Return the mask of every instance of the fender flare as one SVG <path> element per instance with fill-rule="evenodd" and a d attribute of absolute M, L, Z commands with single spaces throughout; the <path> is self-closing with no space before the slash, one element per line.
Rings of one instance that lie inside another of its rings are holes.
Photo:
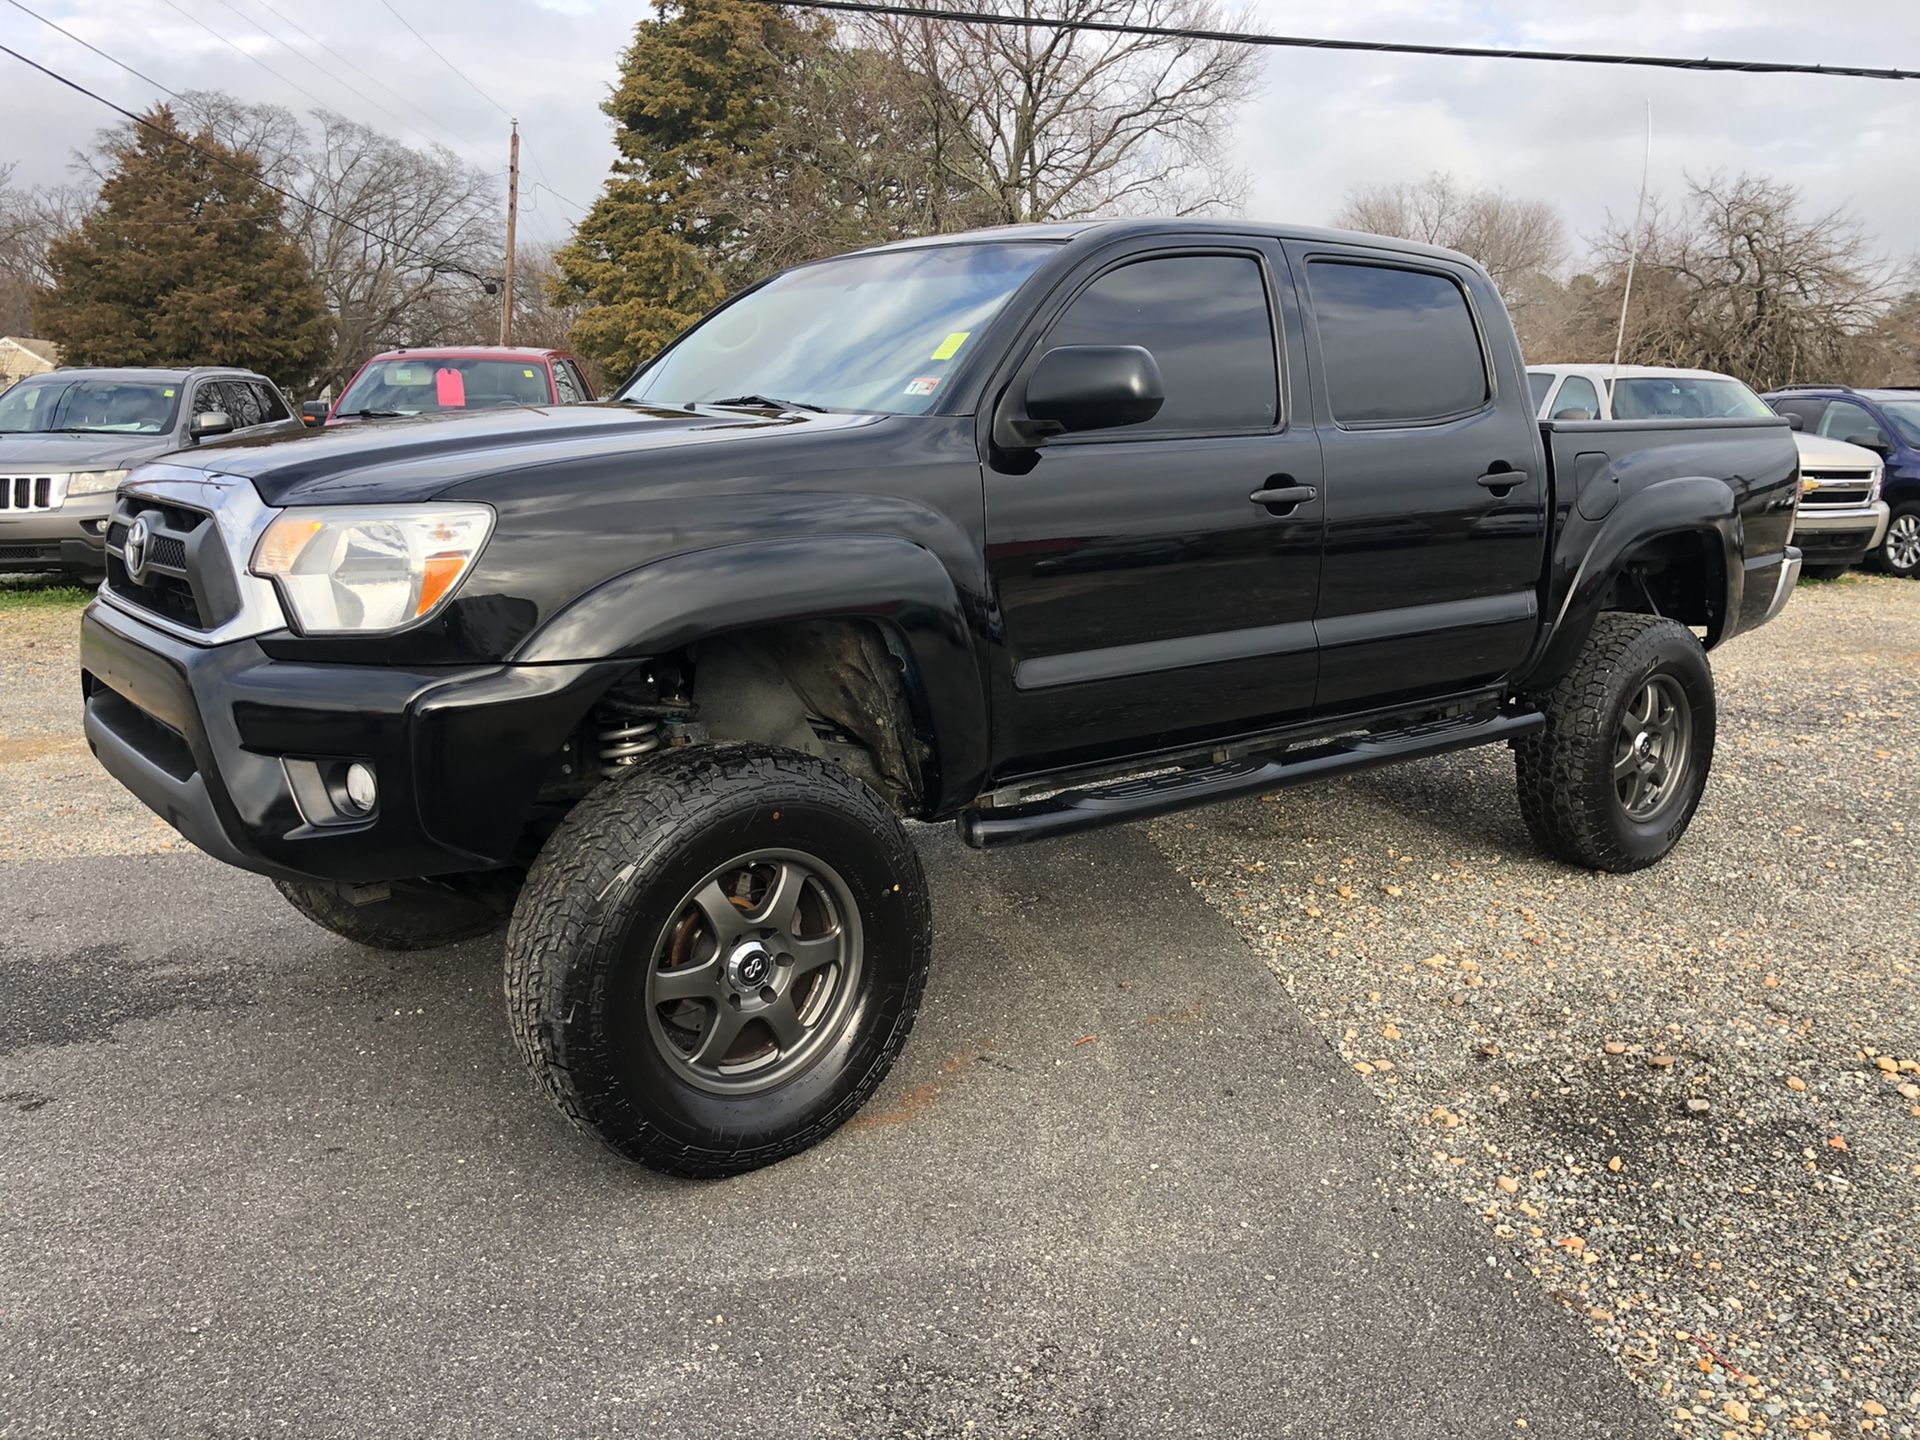
<path fill-rule="evenodd" d="M 730 544 L 666 556 L 614 577 L 575 599 L 523 642 L 511 661 L 517 664 L 554 664 L 647 658 L 732 632 L 786 622 L 841 619 L 870 621 L 891 632 L 906 659 L 909 703 L 932 729 L 934 756 L 924 801 L 928 814 L 944 814 L 973 799 L 988 770 L 988 703 L 965 603 L 946 565 L 931 551 L 906 539 L 868 533 L 828 533 Z"/>
<path fill-rule="evenodd" d="M 1578 568 L 1567 583 L 1534 657 L 1522 670 L 1522 688 L 1534 688 L 1554 682 L 1571 666 L 1630 557 L 1649 543 L 1672 536 L 1712 534 L 1718 541 L 1725 590 L 1718 624 L 1708 630 L 1709 648 L 1727 636 L 1737 622 L 1744 589 L 1744 528 L 1736 492 L 1724 479 L 1702 476 L 1679 476 L 1656 482 L 1628 496 L 1591 531 Z M 1568 522 L 1577 512 L 1567 511 Z M 1570 538 L 1579 543 L 1577 530 Z"/>

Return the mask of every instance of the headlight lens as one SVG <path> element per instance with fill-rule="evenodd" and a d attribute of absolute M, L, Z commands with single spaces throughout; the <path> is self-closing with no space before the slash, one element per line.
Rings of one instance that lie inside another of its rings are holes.
<path fill-rule="evenodd" d="M 111 492 L 117 489 L 120 482 L 130 471 L 123 469 L 75 472 L 68 476 L 67 493 L 69 497 Z"/>
<path fill-rule="evenodd" d="M 287 509 L 267 527 L 253 555 L 252 573 L 274 579 L 300 630 L 307 634 L 380 632 L 395 629 L 430 615 L 450 597 L 487 540 L 494 518 L 488 506 L 378 506 Z"/>
<path fill-rule="evenodd" d="M 1873 470 L 1867 497 L 1867 503 L 1872 504 L 1878 501 L 1881 496 L 1884 476 L 1884 467 L 1877 467 Z"/>

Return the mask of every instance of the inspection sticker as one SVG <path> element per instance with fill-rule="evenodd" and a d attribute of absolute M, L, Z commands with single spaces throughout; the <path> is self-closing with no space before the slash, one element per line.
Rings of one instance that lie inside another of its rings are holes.
<path fill-rule="evenodd" d="M 930 358 L 939 361 L 951 359 L 961 348 L 969 337 L 971 332 L 951 332 L 933 353 Z"/>
<path fill-rule="evenodd" d="M 911 380 L 905 388 L 904 393 L 910 396 L 929 396 L 935 393 L 940 382 L 940 376 L 923 376 Z"/>

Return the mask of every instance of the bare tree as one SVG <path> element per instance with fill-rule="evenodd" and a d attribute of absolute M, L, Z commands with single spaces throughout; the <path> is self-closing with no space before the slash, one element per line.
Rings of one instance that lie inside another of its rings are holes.
<path fill-rule="evenodd" d="M 1544 201 L 1515 199 L 1500 191 L 1467 187 L 1447 173 L 1437 171 L 1420 181 L 1367 186 L 1350 191 L 1334 219 L 1335 226 L 1424 242 L 1460 251 L 1479 261 L 1503 292 L 1513 291 L 1508 302 L 1517 300 L 1520 281 L 1551 275 L 1565 262 L 1567 247 L 1564 226 L 1557 212 Z"/>
<path fill-rule="evenodd" d="M 925 127 L 946 180 L 982 198 L 995 221 L 1008 223 L 1156 210 L 1192 213 L 1233 206 L 1244 194 L 1245 180 L 1225 162 L 1226 141 L 1236 112 L 1255 84 L 1257 60 L 1249 48 L 1216 41 L 1043 28 L 976 25 L 913 17 L 878 17 L 860 31 L 864 43 L 898 58 L 924 78 Z M 1223 28 L 1233 20 L 1209 0 L 1022 0 L 1018 13 L 1055 20 L 1116 22 L 1189 29 Z M 954 0 L 960 8 L 995 11 L 995 0 Z"/>
<path fill-rule="evenodd" d="M 30 334 L 32 329 L 30 308 L 33 295 L 48 288 L 52 282 L 47 253 L 52 242 L 73 229 L 92 204 L 92 192 L 71 186 L 15 187 L 10 183 L 14 165 L 0 166 L 0 334 Z"/>
<path fill-rule="evenodd" d="M 1594 245 L 1597 279 L 1587 319 L 1587 349 L 1609 355 L 1629 257 L 1637 248 L 1638 256 L 1626 328 L 1626 352 L 1635 362 L 1697 366 L 1726 372 L 1763 387 L 1800 381 L 1846 379 L 1871 366 L 1871 338 L 1898 294 L 1911 285 L 1912 269 L 1880 258 L 1858 222 L 1845 208 L 1808 214 L 1795 187 L 1759 175 L 1715 176 L 1689 181 L 1687 199 L 1678 207 L 1652 204 L 1636 238 L 1630 225 L 1611 226 Z"/>

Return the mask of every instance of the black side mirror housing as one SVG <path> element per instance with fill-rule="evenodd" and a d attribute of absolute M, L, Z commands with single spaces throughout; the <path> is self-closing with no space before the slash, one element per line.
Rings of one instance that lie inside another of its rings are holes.
<path fill-rule="evenodd" d="M 1053 435 L 1121 427 L 1145 422 L 1158 414 L 1165 401 L 1164 380 L 1151 352 L 1139 346 L 1080 345 L 1058 347 L 1046 353 L 1026 381 L 1023 418 L 1012 422 L 1016 434 L 1028 444 L 1036 444 Z"/>
<path fill-rule="evenodd" d="M 1847 437 L 1846 443 L 1874 451 L 1885 457 L 1891 453 L 1891 447 L 1885 436 L 1860 434 Z"/>
<path fill-rule="evenodd" d="M 1791 430 L 1799 432 L 1804 430 L 1804 418 L 1796 414 L 1785 414 L 1784 416 Z"/>
<path fill-rule="evenodd" d="M 324 401 L 306 401 L 300 405 L 300 417 L 303 424 L 309 427 L 315 427 L 323 424 L 330 410 L 329 404 Z"/>
<path fill-rule="evenodd" d="M 205 411 L 192 417 L 189 426 L 189 436 L 196 441 L 231 433 L 235 428 L 231 418 L 225 411 Z"/>

